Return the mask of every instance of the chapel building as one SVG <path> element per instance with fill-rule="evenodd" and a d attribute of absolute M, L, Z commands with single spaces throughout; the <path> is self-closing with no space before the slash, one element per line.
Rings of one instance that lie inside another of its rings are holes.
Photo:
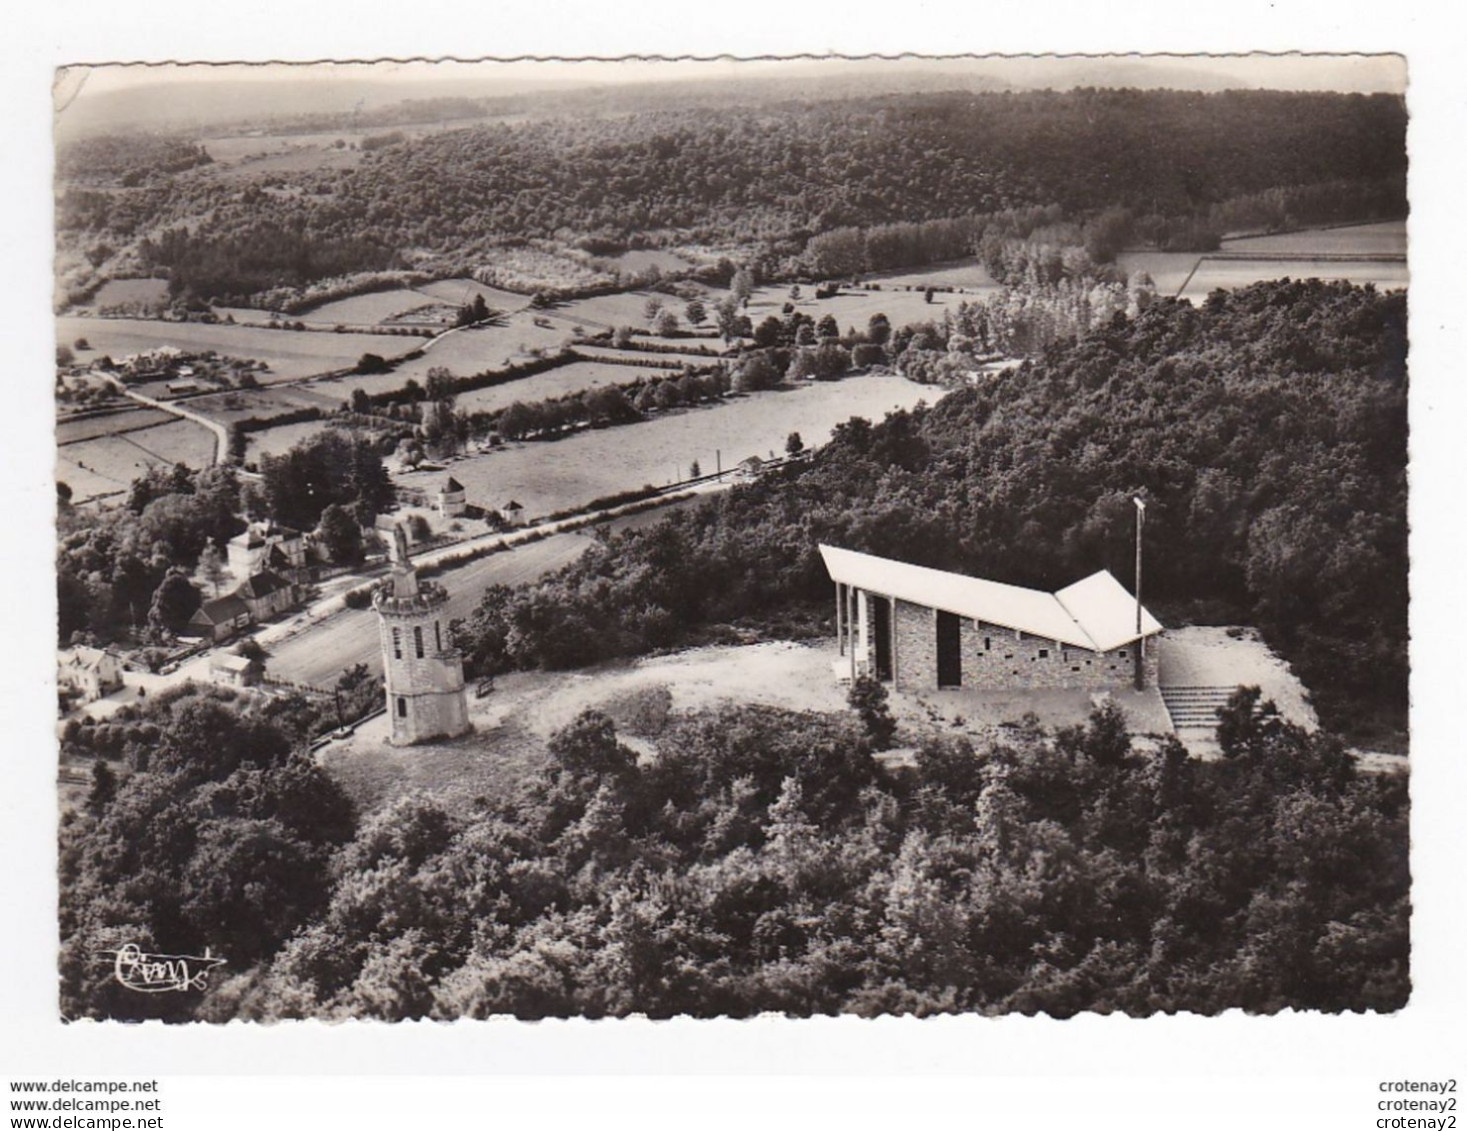
<path fill-rule="evenodd" d="M 981 690 L 1050 689 L 1103 690 L 1157 685 L 1156 639 L 1164 628 L 1106 569 L 1053 593 L 918 566 L 821 544 L 819 550 L 836 589 L 836 618 L 840 649 L 839 675 L 849 680 L 865 674 L 906 690 L 969 688 Z"/>

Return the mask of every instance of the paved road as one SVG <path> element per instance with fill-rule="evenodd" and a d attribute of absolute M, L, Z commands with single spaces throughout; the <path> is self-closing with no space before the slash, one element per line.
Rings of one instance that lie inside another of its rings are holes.
<path fill-rule="evenodd" d="M 382 670 L 376 613 L 369 609 L 357 610 L 345 609 L 296 636 L 270 647 L 269 674 L 276 678 L 329 688 L 346 667 L 365 662 L 376 675 Z M 447 618 L 466 617 L 477 604 L 484 589 L 493 584 L 515 585 L 529 582 L 579 557 L 593 542 L 589 534 L 564 533 L 480 559 L 433 579 L 445 585 L 450 595 Z"/>
<path fill-rule="evenodd" d="M 227 429 L 219 422 L 188 409 L 175 402 L 158 400 L 122 386 L 123 395 L 137 402 L 204 426 L 214 433 L 216 438 L 216 464 L 223 465 L 229 461 L 229 438 Z"/>
<path fill-rule="evenodd" d="M 341 575 L 320 586 L 317 600 L 293 616 L 257 628 L 252 637 L 269 651 L 268 674 L 278 679 L 330 688 L 346 666 L 366 662 L 375 673 L 381 669 L 375 613 L 345 608 L 343 594 L 384 573 L 380 565 L 367 573 Z M 574 560 L 592 544 L 587 515 L 532 527 L 513 534 L 487 534 L 414 556 L 417 565 L 431 565 L 480 546 L 501 541 L 509 543 L 509 548 L 447 571 L 435 579 L 450 592 L 449 618 L 468 616 L 487 586 L 497 583 L 515 585 L 529 582 Z M 98 719 L 108 717 L 120 707 L 137 701 L 140 689 L 147 696 L 190 680 L 200 683 L 210 682 L 209 662 L 213 651 L 204 651 L 168 674 L 127 671 L 123 690 L 79 708 L 79 712 Z M 731 475 L 698 484 L 671 498 L 665 505 L 631 514 L 621 513 L 637 504 L 600 512 L 595 519 L 614 530 L 647 524 L 703 495 L 726 489 L 734 480 Z M 524 540 L 535 531 L 543 536 L 534 542 Z"/>

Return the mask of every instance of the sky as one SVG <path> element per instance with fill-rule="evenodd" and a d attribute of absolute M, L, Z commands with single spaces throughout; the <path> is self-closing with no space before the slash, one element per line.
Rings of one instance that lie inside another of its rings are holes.
<path fill-rule="evenodd" d="M 923 73 L 987 77 L 1021 88 L 1080 85 L 1165 86 L 1211 90 L 1233 87 L 1402 93 L 1406 86 L 1406 63 L 1400 55 L 1253 55 L 1239 56 L 1126 56 L 906 57 L 896 61 L 827 57 L 785 60 L 684 59 L 457 61 L 397 61 L 301 64 L 97 64 L 58 69 L 54 91 L 56 105 L 72 120 L 135 119 L 142 125 L 193 114 L 216 118 L 239 112 L 243 102 L 258 114 L 345 109 L 360 97 L 370 104 L 443 94 L 471 96 L 504 95 L 543 89 L 672 81 L 750 79 L 784 76 L 814 79 L 859 73 L 869 75 L 879 89 L 881 80 Z"/>

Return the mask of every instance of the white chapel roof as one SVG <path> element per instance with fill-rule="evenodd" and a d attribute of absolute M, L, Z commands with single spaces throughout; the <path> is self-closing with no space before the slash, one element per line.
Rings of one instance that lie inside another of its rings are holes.
<path fill-rule="evenodd" d="M 1108 570 L 1102 570 L 1057 592 L 1054 596 L 1095 642 L 1098 651 L 1107 651 L 1130 642 L 1140 636 L 1148 636 L 1161 631 L 1164 627 L 1142 606 L 1141 633 L 1136 631 L 1136 598 Z"/>
<path fill-rule="evenodd" d="M 919 566 L 823 545 L 819 549 L 832 579 L 865 590 L 1099 652 L 1108 651 L 1136 639 L 1134 597 L 1105 569 L 1055 594 Z M 1143 610 L 1143 636 L 1162 631 L 1160 622 Z"/>

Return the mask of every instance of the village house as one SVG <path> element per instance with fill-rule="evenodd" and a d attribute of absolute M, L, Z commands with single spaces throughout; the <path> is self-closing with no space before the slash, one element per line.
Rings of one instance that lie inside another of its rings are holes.
<path fill-rule="evenodd" d="M 249 606 L 238 596 L 231 594 L 202 603 L 188 623 L 187 628 L 188 634 L 204 637 L 216 643 L 227 640 L 238 631 L 251 623 Z"/>
<path fill-rule="evenodd" d="M 235 590 L 233 595 L 243 601 L 253 622 L 263 622 L 292 608 L 297 602 L 296 586 L 273 571 L 265 570 L 251 576 Z"/>
<path fill-rule="evenodd" d="M 62 688 L 71 690 L 85 702 L 95 701 L 122 687 L 122 668 L 118 657 L 109 652 L 94 647 L 78 646 L 63 654 L 60 660 L 58 682 Z"/>
<path fill-rule="evenodd" d="M 227 563 L 230 571 L 236 578 L 247 578 L 264 570 L 270 570 L 300 584 L 308 580 L 309 570 L 304 536 L 299 531 L 274 523 L 252 523 L 245 531 L 229 540 L 227 547 Z"/>
<path fill-rule="evenodd" d="M 436 502 L 437 508 L 444 517 L 452 517 L 464 514 L 467 506 L 465 487 L 450 475 L 442 485 L 437 495 Z"/>
<path fill-rule="evenodd" d="M 258 667 L 249 658 L 231 653 L 224 653 L 211 657 L 209 667 L 212 681 L 223 685 L 243 688 L 250 686 L 257 682 Z"/>
<path fill-rule="evenodd" d="M 764 469 L 764 461 L 759 456 L 755 455 L 747 458 L 737 465 L 734 472 L 735 481 L 741 483 L 749 483 L 755 481 L 762 473 Z"/>
<path fill-rule="evenodd" d="M 842 679 L 868 675 L 906 690 L 957 688 L 1000 690 L 1049 688 L 1095 690 L 1157 685 L 1157 650 L 1146 643 L 1164 629 L 1108 571 L 1102 570 L 1055 593 L 999 583 L 822 545 L 819 550 L 836 589 L 837 632 L 842 659 L 835 666 Z"/>

